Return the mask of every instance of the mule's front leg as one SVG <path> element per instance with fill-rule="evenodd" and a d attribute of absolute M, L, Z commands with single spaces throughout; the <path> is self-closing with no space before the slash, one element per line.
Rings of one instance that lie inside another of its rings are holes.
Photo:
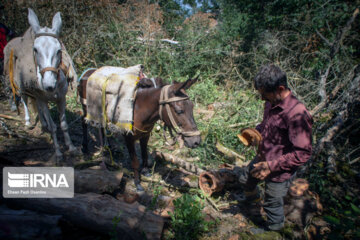
<path fill-rule="evenodd" d="M 24 106 L 25 122 L 25 128 L 30 128 L 31 124 L 30 119 L 30 115 L 28 107 L 28 97 L 25 95 L 21 95 L 21 100 Z"/>
<path fill-rule="evenodd" d="M 139 167 L 140 166 L 139 161 L 136 155 L 135 146 L 135 142 L 132 135 L 125 135 L 125 139 L 128 150 L 131 160 L 131 165 L 133 169 L 134 173 L 134 182 L 136 187 L 138 191 L 144 191 L 144 190 L 140 184 Z"/>
<path fill-rule="evenodd" d="M 143 163 L 143 167 L 141 173 L 148 177 L 150 177 L 151 176 L 148 163 L 148 152 L 147 150 L 148 142 L 150 135 L 150 134 L 140 139 L 141 154 Z"/>
<path fill-rule="evenodd" d="M 64 136 L 65 143 L 68 147 L 69 148 L 69 152 L 73 153 L 77 153 L 77 150 L 73 144 L 70 137 L 68 130 L 68 125 L 66 119 L 65 112 L 66 104 L 66 100 L 65 96 L 58 102 L 57 106 L 59 114 L 60 124 L 60 126 L 63 132 Z"/>
<path fill-rule="evenodd" d="M 63 156 L 60 150 L 60 146 L 59 146 L 56 134 L 57 128 L 51 117 L 50 112 L 48 108 L 47 103 L 43 102 L 44 101 L 37 100 L 37 106 L 39 111 L 39 115 L 42 111 L 43 115 L 43 120 L 45 124 L 46 122 L 46 130 L 47 130 L 51 133 L 55 149 L 55 152 L 57 160 L 62 160 L 62 156 Z"/>

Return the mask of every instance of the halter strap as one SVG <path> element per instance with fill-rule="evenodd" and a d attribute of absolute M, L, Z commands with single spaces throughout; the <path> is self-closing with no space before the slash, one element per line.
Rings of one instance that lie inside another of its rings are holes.
<path fill-rule="evenodd" d="M 48 36 L 53 37 L 59 40 L 60 41 L 57 35 L 52 33 L 37 33 L 39 34 L 35 34 L 35 38 L 37 38 L 43 36 Z"/>
<path fill-rule="evenodd" d="M 40 71 L 41 76 L 42 75 L 43 76 L 46 71 L 51 71 L 57 74 L 58 74 L 58 73 L 60 69 L 59 68 L 51 67 L 46 67 L 44 68 Z"/>
<path fill-rule="evenodd" d="M 190 98 L 188 96 L 184 97 L 176 97 L 168 98 L 168 92 L 171 85 L 167 85 L 162 88 L 160 95 L 160 98 L 159 102 L 160 106 L 159 111 L 160 119 L 164 122 L 162 114 L 163 108 L 164 105 L 170 121 L 175 132 L 186 137 L 188 137 L 200 135 L 200 131 L 182 131 L 182 130 L 177 124 L 175 120 L 171 111 L 169 103 L 180 101 L 184 101 Z"/>

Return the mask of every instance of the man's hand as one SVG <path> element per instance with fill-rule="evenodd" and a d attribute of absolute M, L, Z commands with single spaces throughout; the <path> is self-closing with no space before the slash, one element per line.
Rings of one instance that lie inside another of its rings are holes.
<path fill-rule="evenodd" d="M 263 180 L 271 173 L 268 163 L 265 161 L 264 161 L 254 164 L 254 168 L 250 173 L 253 177 L 258 179 Z"/>

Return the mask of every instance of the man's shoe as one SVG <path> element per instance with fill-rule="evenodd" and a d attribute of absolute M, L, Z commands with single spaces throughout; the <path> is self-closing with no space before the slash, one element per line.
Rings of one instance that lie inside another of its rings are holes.
<path fill-rule="evenodd" d="M 279 224 L 274 224 L 268 225 L 264 228 L 260 228 L 254 227 L 250 228 L 250 232 L 255 235 L 256 234 L 262 234 L 266 232 L 273 231 L 277 231 L 275 232 L 281 231 L 284 227 L 284 223 L 277 223 Z"/>
<path fill-rule="evenodd" d="M 249 232 L 255 235 L 258 234 L 262 234 L 268 231 L 270 231 L 266 228 L 262 228 L 252 227 L 252 229 L 251 227 L 249 231 L 251 231 Z"/>

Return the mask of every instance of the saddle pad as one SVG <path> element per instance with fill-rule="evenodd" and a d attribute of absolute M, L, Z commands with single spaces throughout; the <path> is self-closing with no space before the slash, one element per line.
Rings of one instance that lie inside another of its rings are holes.
<path fill-rule="evenodd" d="M 127 68 L 106 66 L 98 69 L 90 76 L 87 82 L 87 89 L 86 93 L 87 105 L 87 114 L 85 121 L 91 125 L 97 127 L 105 127 L 112 132 L 125 133 L 132 133 L 133 123 L 133 111 L 136 87 L 143 67 L 141 64 Z"/>

